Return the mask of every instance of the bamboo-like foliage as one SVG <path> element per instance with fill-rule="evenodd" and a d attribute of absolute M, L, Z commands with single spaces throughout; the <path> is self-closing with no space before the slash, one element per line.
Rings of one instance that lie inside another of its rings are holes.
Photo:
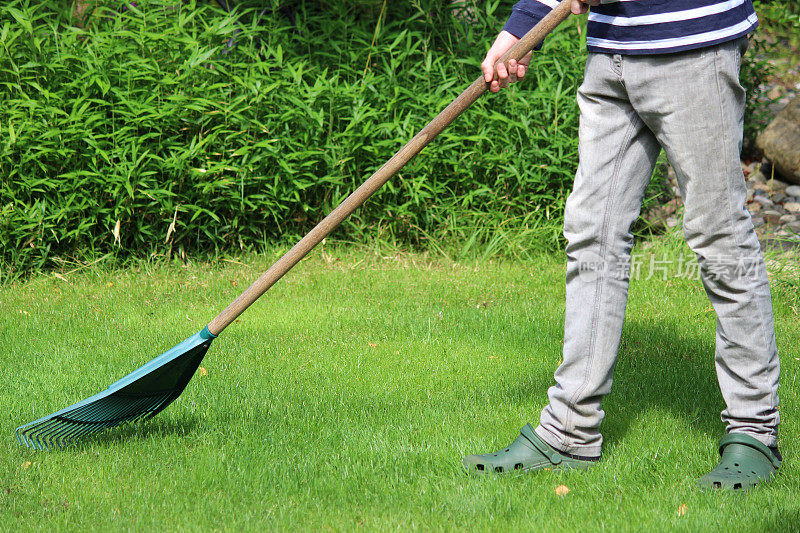
<path fill-rule="evenodd" d="M 115 1 L 98 2 L 78 28 L 69 5 L 53 0 L 13 0 L 0 4 L 0 257 L 5 275 L 51 266 L 53 258 L 112 251 L 122 256 L 183 251 L 190 254 L 258 248 L 266 243 L 293 239 L 319 220 L 479 74 L 478 64 L 510 8 L 510 2 L 466 2 L 472 13 L 463 17 L 444 1 L 389 2 L 379 24 L 380 2 L 299 2 L 269 9 L 257 20 L 266 2 L 241 2 L 231 15 L 209 3 L 171 0 L 141 0 L 134 6 Z M 354 241 L 380 236 L 417 247 L 451 241 L 457 254 L 552 247 L 559 241 L 561 211 L 577 163 L 577 111 L 574 96 L 583 64 L 583 48 L 575 22 L 551 36 L 523 86 L 481 100 L 337 231 L 336 236 Z"/>

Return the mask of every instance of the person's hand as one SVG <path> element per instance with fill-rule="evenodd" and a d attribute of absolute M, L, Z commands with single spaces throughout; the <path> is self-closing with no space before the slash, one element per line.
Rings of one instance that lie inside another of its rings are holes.
<path fill-rule="evenodd" d="M 571 9 L 572 13 L 577 15 L 585 13 L 588 11 L 590 6 L 595 6 L 600 5 L 601 1 L 599 0 L 572 0 L 571 5 Z"/>
<path fill-rule="evenodd" d="M 507 31 L 501 31 L 482 62 L 481 67 L 486 82 L 491 84 L 489 90 L 494 93 L 525 76 L 532 56 L 530 52 L 519 61 L 512 59 L 505 63 L 497 64 L 496 75 L 494 66 L 503 54 L 513 46 L 519 39 Z M 587 12 L 590 6 L 600 5 L 601 0 L 571 0 L 571 11 L 575 14 L 581 14 Z"/>
<path fill-rule="evenodd" d="M 532 53 L 528 53 L 525 57 L 518 61 L 513 59 L 509 60 L 507 65 L 504 63 L 499 64 L 496 70 L 497 76 L 495 77 L 495 65 L 502 55 L 515 44 L 519 39 L 512 34 L 506 31 L 501 31 L 482 62 L 481 67 L 486 82 L 491 84 L 489 90 L 494 93 L 514 82 L 524 77 L 531 59 Z"/>

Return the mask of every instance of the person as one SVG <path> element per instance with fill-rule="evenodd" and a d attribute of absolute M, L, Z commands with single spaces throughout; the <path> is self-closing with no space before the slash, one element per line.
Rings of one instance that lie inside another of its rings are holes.
<path fill-rule="evenodd" d="M 577 94 L 580 112 L 579 160 L 573 189 L 566 202 L 564 228 L 567 255 L 565 333 L 562 358 L 537 427 L 527 424 L 513 443 L 497 452 L 466 456 L 464 467 L 475 472 L 507 472 L 592 467 L 600 458 L 603 438 L 599 428 L 604 417 L 601 400 L 609 392 L 624 319 L 630 273 L 631 226 L 638 217 L 643 197 L 662 147 L 674 169 L 684 204 L 683 231 L 688 244 L 697 256 L 702 283 L 717 315 L 715 358 L 717 377 L 726 406 L 721 416 L 727 430 L 720 442 L 720 463 L 699 480 L 700 486 L 743 491 L 771 479 L 783 460 L 777 446 L 779 364 L 767 274 L 751 218 L 745 206 L 747 192 L 740 162 L 745 92 L 739 81 L 740 61 L 758 21 L 751 0 L 682 0 L 664 1 L 571 0 L 572 13 L 588 13 L 586 72 Z M 494 67 L 500 56 L 558 3 L 553 0 L 519 0 L 481 65 L 492 93 L 525 76 L 531 56 Z"/>

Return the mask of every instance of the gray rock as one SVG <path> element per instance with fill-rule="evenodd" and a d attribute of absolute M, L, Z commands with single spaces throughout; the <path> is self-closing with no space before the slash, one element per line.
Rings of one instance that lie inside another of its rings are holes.
<path fill-rule="evenodd" d="M 776 203 L 782 203 L 787 197 L 784 193 L 780 192 L 777 192 L 772 195 L 772 201 Z"/>
<path fill-rule="evenodd" d="M 792 214 L 785 214 L 779 219 L 779 223 L 783 225 L 788 224 L 797 220 L 797 216 Z"/>
<path fill-rule="evenodd" d="M 788 203 L 784 203 L 783 208 L 787 211 L 795 214 L 800 213 L 800 203 L 794 202 L 786 202 Z"/>
<path fill-rule="evenodd" d="M 785 229 L 791 233 L 794 234 L 800 234 L 800 221 L 795 221 L 787 224 L 786 223 Z"/>
<path fill-rule="evenodd" d="M 756 145 L 774 165 L 777 172 L 785 179 L 793 183 L 800 184 L 800 97 L 795 97 L 773 120 L 757 138 Z"/>
<path fill-rule="evenodd" d="M 788 196 L 796 197 L 800 197 L 800 186 L 797 185 L 793 185 L 785 188 L 784 193 Z"/>
<path fill-rule="evenodd" d="M 779 85 L 775 85 L 777 86 L 773 86 L 767 94 L 767 98 L 770 100 L 777 100 L 783 96 L 786 92 L 785 88 Z"/>
<path fill-rule="evenodd" d="M 669 217 L 666 219 L 666 223 L 667 227 L 672 228 L 678 226 L 679 222 L 677 218 L 673 217 Z"/>
<path fill-rule="evenodd" d="M 785 191 L 785 190 L 789 184 L 777 178 L 772 178 L 770 181 L 775 190 L 780 190 Z"/>
<path fill-rule="evenodd" d="M 755 172 L 748 177 L 748 182 L 754 183 L 765 184 L 767 180 L 767 178 L 763 171 L 760 169 Z"/>
<path fill-rule="evenodd" d="M 754 217 L 753 216 L 752 221 L 754 227 L 758 227 L 763 226 L 765 222 L 763 218 L 759 217 Z"/>
<path fill-rule="evenodd" d="M 768 210 L 761 213 L 762 216 L 767 223 L 772 224 L 777 224 L 782 216 L 782 213 L 776 210 Z"/>
<path fill-rule="evenodd" d="M 760 204 L 765 207 L 771 207 L 775 204 L 774 203 L 771 199 L 765 196 L 755 195 L 753 199 L 756 202 Z"/>

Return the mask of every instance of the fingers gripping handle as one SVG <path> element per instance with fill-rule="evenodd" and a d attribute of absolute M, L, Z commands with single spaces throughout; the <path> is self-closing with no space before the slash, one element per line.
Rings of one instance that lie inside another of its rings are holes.
<path fill-rule="evenodd" d="M 519 61 L 537 46 L 542 43 L 544 39 L 550 32 L 567 19 L 571 12 L 571 0 L 561 0 L 555 8 L 529 31 L 496 62 L 495 68 L 502 63 L 506 63 L 512 59 Z"/>
<path fill-rule="evenodd" d="M 486 92 L 489 85 L 481 76 L 476 80 L 379 169 L 263 274 L 234 301 L 206 326 L 212 335 L 218 335 L 243 312 L 339 225 L 346 218 L 401 169 L 467 108 Z M 521 58 L 543 41 L 546 35 L 567 18 L 570 12 L 570 0 L 562 0 L 559 5 L 555 8 L 500 58 L 499 62 Z"/>

